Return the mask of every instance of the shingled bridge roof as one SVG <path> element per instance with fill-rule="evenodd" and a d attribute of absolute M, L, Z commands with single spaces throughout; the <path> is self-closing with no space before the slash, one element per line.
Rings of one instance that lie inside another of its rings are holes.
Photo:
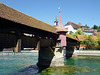
<path fill-rule="evenodd" d="M 22 24 L 27 26 L 39 29 L 50 32 L 56 34 L 58 33 L 56 32 L 57 30 L 57 28 L 51 25 L 37 19 L 33 17 L 28 15 L 21 12 L 6 5 L 2 3 L 0 3 L 0 18 L 2 18 L 12 21 L 16 23 Z M 66 37 L 76 40 L 77 40 L 77 39 L 70 36 L 68 35 L 70 34 L 66 34 Z"/>
<path fill-rule="evenodd" d="M 22 24 L 28 26 L 39 29 L 53 33 L 56 33 L 57 28 L 56 28 L 53 26 L 46 23 L 35 18 L 30 16 L 23 13 L 8 6 L 2 3 L 0 3 L 0 18 L 3 18 L 14 22 Z"/>

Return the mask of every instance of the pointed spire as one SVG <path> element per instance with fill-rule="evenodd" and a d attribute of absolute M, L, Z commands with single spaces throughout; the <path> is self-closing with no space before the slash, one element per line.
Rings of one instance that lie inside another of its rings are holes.
<path fill-rule="evenodd" d="M 67 28 L 66 30 L 65 27 L 63 25 L 61 17 L 61 11 L 59 11 L 59 23 L 58 27 L 57 32 L 67 32 Z"/>
<path fill-rule="evenodd" d="M 57 15 L 55 18 L 56 23 L 57 21 L 58 23 L 57 19 Z"/>
<path fill-rule="evenodd" d="M 55 17 L 54 26 L 57 27 L 58 27 L 58 23 L 57 16 Z"/>
<path fill-rule="evenodd" d="M 57 23 L 58 24 L 57 16 L 56 15 L 54 23 Z"/>

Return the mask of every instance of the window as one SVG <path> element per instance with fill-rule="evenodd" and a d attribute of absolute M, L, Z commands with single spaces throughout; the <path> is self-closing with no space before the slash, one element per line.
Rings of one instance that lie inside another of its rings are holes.
<path fill-rule="evenodd" d="M 58 40 L 57 43 L 57 47 L 60 47 L 61 45 L 61 40 Z"/>

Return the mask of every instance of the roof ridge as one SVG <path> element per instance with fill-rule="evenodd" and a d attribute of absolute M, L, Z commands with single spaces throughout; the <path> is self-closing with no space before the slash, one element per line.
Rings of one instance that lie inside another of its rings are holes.
<path fill-rule="evenodd" d="M 80 26 L 79 24 L 69 21 L 67 21 L 72 23 Z"/>
<path fill-rule="evenodd" d="M 66 37 L 70 36 L 69 38 L 79 41 L 77 38 L 70 34 L 66 33 Z M 67 35 L 68 35 L 69 36 L 67 36 Z"/>
<path fill-rule="evenodd" d="M 80 25 L 70 21 L 68 21 L 66 25 L 66 26 L 70 24 L 73 28 L 77 29 L 82 26 L 80 26 Z"/>

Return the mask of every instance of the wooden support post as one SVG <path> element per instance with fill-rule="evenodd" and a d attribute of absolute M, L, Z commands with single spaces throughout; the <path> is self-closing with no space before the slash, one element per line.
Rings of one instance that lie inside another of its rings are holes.
<path fill-rule="evenodd" d="M 35 50 L 40 50 L 40 38 L 37 42 L 37 46 L 36 46 Z"/>
<path fill-rule="evenodd" d="M 50 51 L 55 55 L 53 49 L 49 46 Z"/>
<path fill-rule="evenodd" d="M 15 46 L 14 52 L 21 52 L 21 33 L 19 31 L 17 35 L 18 36 L 17 39 L 16 48 Z"/>
<path fill-rule="evenodd" d="M 17 42 L 14 52 L 21 52 L 21 38 L 17 40 Z"/>

